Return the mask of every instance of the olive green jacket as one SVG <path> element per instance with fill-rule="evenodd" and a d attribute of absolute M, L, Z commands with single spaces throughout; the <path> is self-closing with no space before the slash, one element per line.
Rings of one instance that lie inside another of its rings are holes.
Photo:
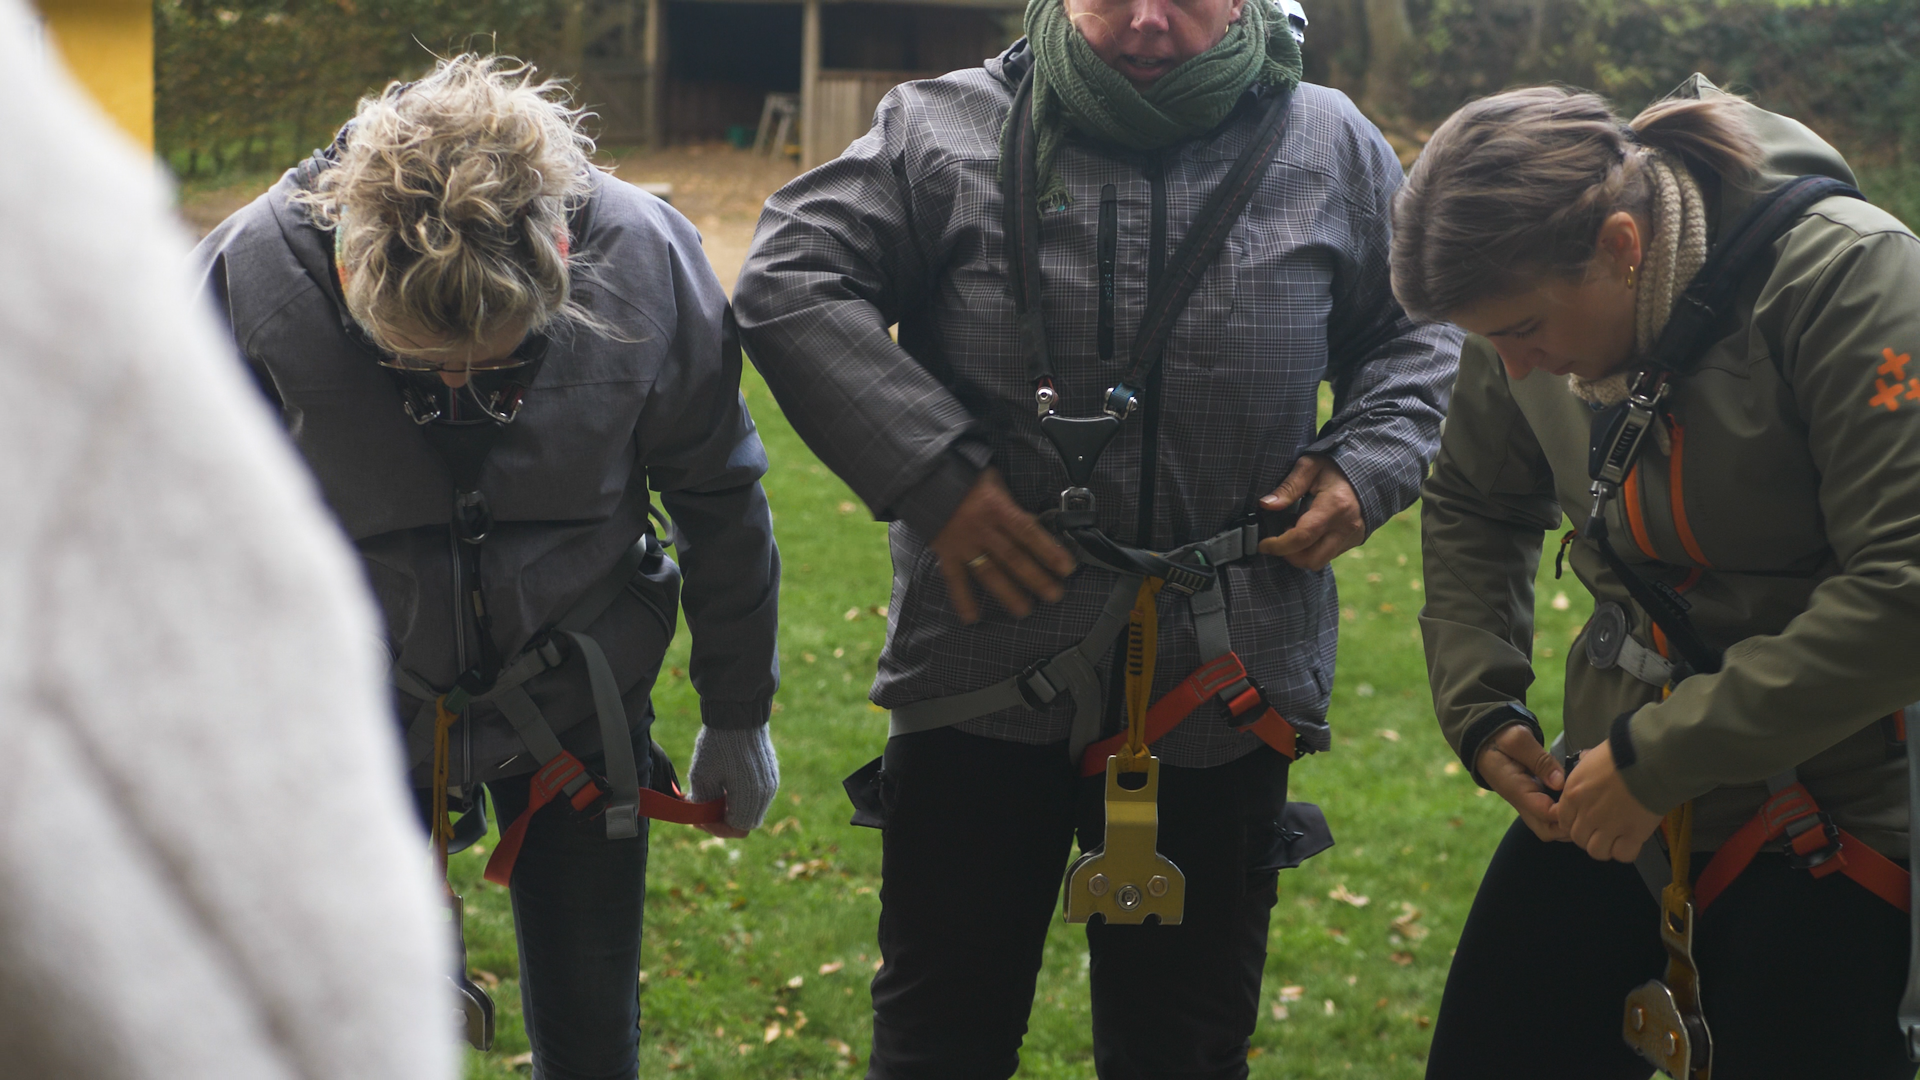
<path fill-rule="evenodd" d="M 1671 453 L 1652 445 L 1609 513 L 1609 531 L 1619 555 L 1647 578 L 1682 590 L 1701 636 L 1726 651 L 1723 671 L 1686 679 L 1669 697 L 1619 668 L 1597 669 L 1588 660 L 1585 629 L 1567 660 L 1565 728 L 1569 750 L 1605 742 L 1615 718 L 1626 711 L 1635 759 L 1621 774 L 1637 800 L 1658 813 L 1695 798 L 1695 848 L 1713 849 L 1756 812 L 1766 795 L 1765 779 L 1792 766 L 1837 823 L 1886 855 L 1906 857 L 1905 765 L 1882 718 L 1920 697 L 1920 360 L 1920 240 L 1892 216 L 1858 199 L 1821 201 L 1774 245 L 1775 264 L 1748 273 L 1733 331 L 1714 345 L 1671 395 Z M 1487 341 L 1473 337 L 1462 361 L 1440 456 L 1423 494 L 1423 548 L 1428 602 L 1420 617 L 1440 727 L 1470 771 L 1485 739 L 1510 723 L 1530 684 L 1535 574 L 1545 533 L 1566 513 L 1582 534 L 1590 506 L 1587 466 L 1591 410 L 1547 372 L 1510 381 Z M 1807 172 L 1853 180 L 1842 158 L 1802 124 L 1747 106 L 1768 155 L 1759 189 Z M 1583 534 L 1570 547 L 1571 567 L 1597 600 L 1624 606 L 1634 639 L 1653 648 L 1651 624 Z M 1754 192 L 1704 176 L 1714 230 L 1729 228 Z M 1697 75 L 1676 93 L 1690 97 L 1721 94 Z"/>

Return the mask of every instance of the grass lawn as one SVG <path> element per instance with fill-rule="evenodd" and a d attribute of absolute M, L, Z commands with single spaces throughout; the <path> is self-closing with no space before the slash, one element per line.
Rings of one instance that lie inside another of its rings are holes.
<path fill-rule="evenodd" d="M 751 370 L 746 391 L 774 465 L 767 482 L 785 565 L 781 644 L 784 677 L 773 728 L 785 780 L 766 828 L 742 841 L 722 841 L 676 825 L 654 825 L 644 958 L 641 1076 L 679 1071 L 703 1079 L 859 1075 L 867 1052 L 880 864 L 880 834 L 850 826 L 840 779 L 881 750 L 885 717 L 864 698 L 884 636 L 890 574 L 882 527 L 803 446 Z M 1293 773 L 1292 794 L 1324 806 L 1339 842 L 1332 850 L 1281 876 L 1252 1065 L 1254 1078 L 1419 1077 L 1451 951 L 1487 858 L 1513 815 L 1503 802 L 1473 786 L 1433 725 L 1414 615 L 1421 605 L 1417 511 L 1408 511 L 1337 563 L 1342 603 L 1339 667 L 1333 701 L 1334 752 L 1305 759 Z M 1020 1069 L 1025 1078 L 1091 1077 L 1085 941 L 1080 930 L 1055 922 Z M 481 852 L 455 858 L 455 873 L 467 898 L 471 967 L 493 990 L 502 1020 L 496 1051 L 469 1056 L 469 1080 L 526 1075 L 506 891 L 480 881 Z M 1540 593 L 1538 712 L 1556 729 L 1564 654 L 1591 603 L 1572 578 L 1556 583 L 1546 558 Z M 697 700 L 684 674 L 688 646 L 683 633 L 656 694 L 656 736 L 685 768 L 697 726 Z"/>

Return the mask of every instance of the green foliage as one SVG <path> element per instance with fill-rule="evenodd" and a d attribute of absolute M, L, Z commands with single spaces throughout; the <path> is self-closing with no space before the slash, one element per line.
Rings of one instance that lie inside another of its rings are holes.
<path fill-rule="evenodd" d="M 876 966 L 880 835 L 851 827 L 839 779 L 879 752 L 885 737 L 885 717 L 864 699 L 884 636 L 889 570 L 884 531 L 801 443 L 751 371 L 745 387 L 773 465 L 766 482 L 785 565 L 780 638 L 784 677 L 773 727 L 784 783 L 764 829 L 741 841 L 722 841 L 674 824 L 653 827 L 643 962 L 642 1075 L 734 1080 L 861 1075 L 870 1044 L 868 982 Z M 1304 759 L 1293 774 L 1293 796 L 1323 805 L 1338 839 L 1336 848 L 1281 876 L 1251 1063 L 1255 1079 L 1365 1077 L 1410 1080 L 1419 1076 L 1451 953 L 1486 861 L 1513 815 L 1504 802 L 1474 787 L 1436 731 L 1415 620 L 1421 601 L 1417 510 L 1385 525 L 1365 547 L 1338 560 L 1341 642 L 1333 702 L 1334 752 Z M 1019 1075 L 1048 1080 L 1079 1080 L 1092 1074 L 1086 948 L 1083 932 L 1056 920 L 1049 935 Z M 467 898 L 472 967 L 503 979 L 494 992 L 503 1022 L 496 1052 L 468 1056 L 468 1080 L 525 1077 L 511 922 L 505 890 L 479 882 L 483 853 L 455 857 L 454 876 Z M 1572 579 L 1554 583 L 1548 558 L 1541 579 L 1536 648 L 1540 678 L 1530 704 L 1557 730 L 1565 653 L 1591 604 Z M 698 702 L 685 677 L 687 640 L 682 634 L 655 695 L 657 738 L 684 764 L 698 724 Z"/>
<path fill-rule="evenodd" d="M 1836 144 L 1872 179 L 1869 195 L 1910 222 L 1920 222 L 1920 20 L 1910 0 L 1408 0 L 1424 53 L 1410 76 L 1427 121 L 1437 121 L 1469 99 L 1515 85 L 1562 82 L 1597 90 L 1631 111 L 1664 94 L 1696 71 L 1774 111 L 1800 119 Z"/>
<path fill-rule="evenodd" d="M 1432 118 L 1440 118 L 1468 99 L 1517 84 L 1562 81 L 1600 91 L 1631 109 L 1665 93 L 1695 71 L 1703 71 L 1722 85 L 1754 93 L 1765 107 L 1805 118 L 1816 117 L 1881 137 L 1920 140 L 1920 76 L 1913 57 L 1920 48 L 1920 26 L 1910 0 L 1419 0 L 1409 0 L 1410 13 L 1421 32 L 1424 56 L 1410 76 Z"/>
<path fill-rule="evenodd" d="M 283 168 L 328 141 L 361 96 L 428 68 L 435 57 L 469 49 L 535 56 L 550 48 L 558 24 L 556 0 L 156 0 L 156 137 L 161 154 L 184 178 Z"/>

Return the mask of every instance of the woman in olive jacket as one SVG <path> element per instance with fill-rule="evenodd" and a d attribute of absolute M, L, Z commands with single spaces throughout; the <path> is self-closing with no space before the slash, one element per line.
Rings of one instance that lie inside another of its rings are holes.
<path fill-rule="evenodd" d="M 1669 386 L 1639 463 L 1601 513 L 1621 566 L 1667 597 L 1720 663 L 1696 674 L 1607 559 L 1589 519 L 1591 418 L 1624 400 L 1682 291 L 1745 209 L 1790 178 L 1813 172 L 1852 183 L 1846 163 L 1806 127 L 1724 94 L 1700 76 L 1626 124 L 1599 97 L 1551 87 L 1512 91 L 1469 105 L 1437 131 L 1395 202 L 1394 290 L 1408 311 L 1445 318 L 1471 331 L 1438 465 L 1424 491 L 1425 643 L 1440 726 L 1472 775 L 1519 811 L 1487 872 L 1452 966 L 1429 1063 L 1429 1077 L 1646 1077 L 1652 1069 L 1621 1037 L 1626 994 L 1665 973 L 1656 901 L 1646 883 L 1668 873 L 1662 816 L 1691 804 L 1694 950 L 1716 1077 L 1912 1077 L 1895 1020 L 1907 959 L 1904 864 L 1909 816 L 1896 713 L 1920 695 L 1920 443 L 1920 241 L 1896 219 L 1856 197 L 1823 198 L 1743 267 L 1733 309 Z M 1533 583 L 1544 537 L 1565 511 L 1575 528 L 1566 553 L 1597 607 L 1568 661 L 1564 754 L 1551 754 L 1524 698 L 1531 679 Z M 1765 805 L 1787 830 L 1751 824 Z"/>

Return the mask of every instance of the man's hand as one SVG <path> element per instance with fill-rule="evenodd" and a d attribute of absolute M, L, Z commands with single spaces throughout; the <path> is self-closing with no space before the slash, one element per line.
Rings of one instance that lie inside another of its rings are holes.
<path fill-rule="evenodd" d="M 1560 791 L 1566 779 L 1561 766 L 1526 726 L 1515 723 L 1497 733 L 1483 745 L 1476 764 L 1479 774 L 1493 791 L 1513 806 L 1522 821 L 1543 841 L 1561 841 L 1571 839 L 1563 823 L 1562 804 L 1557 805 L 1547 791 Z"/>
<path fill-rule="evenodd" d="M 1357 493 L 1333 459 L 1324 455 L 1310 454 L 1299 457 L 1292 470 L 1274 492 L 1262 498 L 1261 505 L 1268 510 L 1281 510 L 1311 494 L 1312 502 L 1294 526 L 1278 536 L 1261 540 L 1258 550 L 1264 554 L 1282 557 L 1297 567 L 1309 570 L 1321 570 L 1339 555 L 1359 545 L 1366 539 L 1366 527 Z"/>
<path fill-rule="evenodd" d="M 1633 861 L 1665 816 L 1646 809 L 1634 798 L 1613 762 L 1609 743 L 1604 742 L 1584 753 L 1566 783 L 1559 809 L 1573 841 L 1598 860 Z"/>
<path fill-rule="evenodd" d="M 955 608 L 964 624 L 979 621 L 979 608 L 969 577 L 974 578 L 1018 618 L 1032 612 L 1031 595 L 1056 602 L 1065 594 L 1059 580 L 1073 572 L 1075 560 L 1033 516 L 1015 502 L 996 469 L 984 470 L 940 533 L 931 542 Z"/>

